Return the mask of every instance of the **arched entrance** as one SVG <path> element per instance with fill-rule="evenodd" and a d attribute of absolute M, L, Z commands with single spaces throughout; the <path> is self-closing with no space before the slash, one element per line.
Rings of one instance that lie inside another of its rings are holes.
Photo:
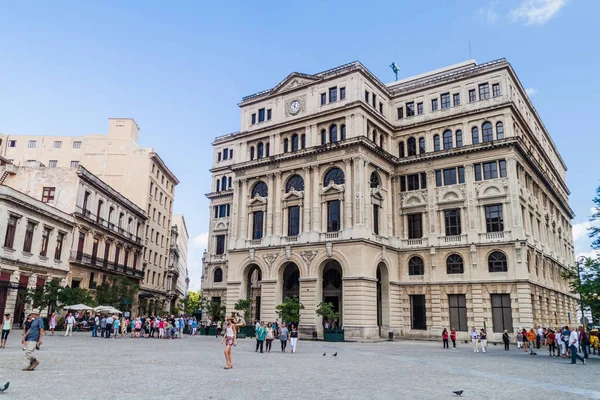
<path fill-rule="evenodd" d="M 382 261 L 378 266 L 376 271 L 377 285 L 376 293 L 377 311 L 377 324 L 379 331 L 379 336 L 381 336 L 385 328 L 389 326 L 389 280 L 387 267 Z"/>
<path fill-rule="evenodd" d="M 252 321 L 255 319 L 260 321 L 261 307 L 261 287 L 262 273 L 259 267 L 255 264 L 249 267 L 248 273 L 246 277 L 247 286 L 246 288 L 247 298 L 252 300 L 250 317 Z M 248 320 L 247 323 L 251 323 Z"/>
<path fill-rule="evenodd" d="M 334 324 L 339 328 L 341 324 L 339 323 L 343 320 L 342 316 L 343 292 L 342 269 L 340 263 L 334 260 L 330 260 L 325 266 L 323 270 L 322 285 L 323 302 L 332 304 L 334 311 L 339 312 L 339 316 L 338 321 L 330 321 L 332 328 Z"/>
<path fill-rule="evenodd" d="M 283 271 L 282 294 L 282 300 L 285 300 L 286 296 L 291 298 L 294 296 L 299 297 L 300 291 L 300 285 L 299 281 L 300 275 L 298 266 L 294 263 L 288 263 Z"/>

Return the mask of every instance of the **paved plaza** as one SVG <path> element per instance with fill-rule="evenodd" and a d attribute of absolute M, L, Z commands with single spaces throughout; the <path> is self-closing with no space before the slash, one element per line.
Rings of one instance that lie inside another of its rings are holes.
<path fill-rule="evenodd" d="M 19 333 L 12 332 L 6 349 L 0 350 L 0 384 L 10 380 L 11 386 L 5 394 L 0 394 L 0 400 L 36 398 L 54 399 L 106 399 L 115 396 L 124 399 L 280 399 L 289 397 L 297 399 L 434 399 L 455 398 L 451 391 L 464 390 L 463 398 L 480 399 L 511 399 L 520 398 L 553 399 L 600 398 L 600 357 L 592 356 L 586 365 L 570 366 L 569 360 L 548 357 L 542 350 L 538 356 L 530 356 L 514 348 L 506 353 L 501 345 L 491 346 L 486 354 L 474 353 L 468 344 L 460 344 L 457 350 L 441 350 L 441 343 L 413 341 L 366 343 L 333 343 L 300 341 L 297 355 L 280 353 L 278 340 L 274 342 L 273 352 L 269 354 L 254 353 L 254 339 L 241 339 L 234 351 L 234 368 L 226 371 L 219 339 L 212 337 L 187 337 L 181 340 L 133 339 L 96 339 L 80 332 L 69 338 L 46 336 L 41 350 L 37 355 L 41 363 L 33 373 L 20 371 L 26 366 L 25 355 L 19 345 Z"/>

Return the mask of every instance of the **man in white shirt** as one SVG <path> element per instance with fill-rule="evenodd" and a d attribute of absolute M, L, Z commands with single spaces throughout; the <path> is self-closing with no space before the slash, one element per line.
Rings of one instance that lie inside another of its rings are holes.
<path fill-rule="evenodd" d="M 537 349 L 540 349 L 540 345 L 544 345 L 544 338 L 545 340 L 544 333 L 544 329 L 540 326 L 538 326 L 537 333 L 536 341 L 536 345 Z"/>
<path fill-rule="evenodd" d="M 479 352 L 478 345 L 478 341 L 479 335 L 475 327 L 473 327 L 471 332 L 471 336 L 474 350 L 474 352 Z"/>
<path fill-rule="evenodd" d="M 585 359 L 577 353 L 578 347 L 579 335 L 577 331 L 573 328 L 572 328 L 570 332 L 569 339 L 569 347 L 571 351 L 571 360 L 572 360 L 571 364 L 576 364 L 577 359 L 581 360 L 584 365 L 585 365 Z"/>
<path fill-rule="evenodd" d="M 111 336 L 111 332 L 113 328 L 113 326 L 114 320 L 112 316 L 108 316 L 106 320 L 106 338 L 110 338 Z"/>
<path fill-rule="evenodd" d="M 94 319 L 94 322 L 92 328 L 92 337 L 97 337 L 97 331 L 100 324 L 100 319 L 98 315 L 96 315 Z"/>
<path fill-rule="evenodd" d="M 558 329 L 555 335 L 555 338 L 557 346 L 558 353 L 557 356 L 564 356 L 566 352 L 565 348 L 566 348 L 564 343 L 562 340 L 562 333 L 560 329 Z"/>
<path fill-rule="evenodd" d="M 67 326 L 66 327 L 65 338 L 68 334 L 68 336 L 72 336 L 73 327 L 75 322 L 75 317 L 70 313 L 69 313 L 66 319 Z"/>

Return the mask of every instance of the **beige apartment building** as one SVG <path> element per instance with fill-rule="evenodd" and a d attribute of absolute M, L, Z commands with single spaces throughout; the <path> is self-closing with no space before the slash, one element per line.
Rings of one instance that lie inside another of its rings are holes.
<path fill-rule="evenodd" d="M 140 293 L 142 312 L 154 313 L 169 309 L 166 286 L 167 272 L 170 244 L 170 233 L 175 187 L 179 182 L 156 152 L 151 148 L 144 148 L 139 145 L 139 127 L 132 118 L 111 118 L 109 121 L 108 134 L 76 136 L 10 135 L 0 135 L 0 155 L 17 166 L 21 166 L 28 162 L 38 162 L 48 168 L 76 168 L 80 165 L 139 207 L 146 211 L 147 221 L 143 229 L 143 268 L 145 275 L 142 281 Z"/>
<path fill-rule="evenodd" d="M 172 259 L 173 270 L 177 271 L 177 278 L 174 287 L 177 299 L 184 299 L 187 295 L 189 283 L 189 275 L 187 267 L 187 260 L 189 236 L 184 216 L 181 214 L 175 214 L 173 217 L 172 236 L 176 232 L 176 238 L 171 240 L 171 251 L 176 253 L 177 260 Z"/>
<path fill-rule="evenodd" d="M 72 234 L 75 223 L 71 215 L 7 186 L 0 184 L 0 315 L 7 313 L 14 317 L 15 328 L 24 321 L 24 316 L 31 311 L 32 305 L 27 305 L 18 300 L 26 289 L 42 289 L 49 280 L 56 280 L 63 286 L 67 285 L 69 269 L 69 245 L 72 241 Z M 0 170 L 0 177 L 4 177 L 6 165 L 1 165 Z M 41 314 L 46 317 L 48 310 L 44 309 Z"/>
<path fill-rule="evenodd" d="M 65 283 L 74 288 L 79 287 L 95 291 L 97 285 L 106 283 L 109 277 L 118 276 L 127 277 L 133 284 L 140 285 L 144 277 L 142 265 L 142 236 L 147 217 L 144 210 L 138 207 L 118 192 L 81 166 L 74 168 L 51 168 L 43 167 L 37 162 L 31 161 L 22 167 L 11 165 L 3 169 L 8 172 L 3 184 L 66 213 L 72 215 L 75 225 L 72 241 L 65 244 L 70 251 L 69 259 L 70 271 Z M 138 313 L 137 302 L 133 304 L 125 304 L 120 308 Z"/>
<path fill-rule="evenodd" d="M 208 252 L 203 257 L 203 295 L 225 304 L 229 314 L 238 298 L 253 299 L 252 318 L 275 321 L 275 307 L 287 296 L 299 296 L 303 306 L 300 323 L 302 332 L 322 334 L 322 320 L 314 313 L 319 302 L 330 302 L 341 315 L 336 323 L 344 328 L 346 337 L 415 336 L 439 337 L 444 327 L 458 329 L 460 338 L 467 338 L 470 327 L 486 327 L 492 340 L 500 340 L 504 328 L 512 332 L 519 327 L 554 326 L 575 321 L 576 300 L 560 272 L 575 261 L 565 164 L 511 65 L 505 59 L 479 64 L 472 60 L 385 85 L 358 61 L 316 74 L 293 73 L 271 89 L 245 97 L 241 102 L 241 130 L 214 139 L 213 184 L 207 196 L 211 202 Z"/>

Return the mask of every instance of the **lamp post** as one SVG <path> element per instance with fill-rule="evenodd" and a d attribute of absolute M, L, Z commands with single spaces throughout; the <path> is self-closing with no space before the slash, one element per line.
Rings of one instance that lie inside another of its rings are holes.
<path fill-rule="evenodd" d="M 583 255 L 576 260 L 576 262 L 578 277 L 579 284 L 581 285 L 581 265 L 585 263 L 587 259 Z M 580 291 L 580 304 L 582 315 L 582 323 L 584 328 L 584 332 L 587 331 L 586 320 L 584 314 L 584 306 L 583 295 Z"/>

